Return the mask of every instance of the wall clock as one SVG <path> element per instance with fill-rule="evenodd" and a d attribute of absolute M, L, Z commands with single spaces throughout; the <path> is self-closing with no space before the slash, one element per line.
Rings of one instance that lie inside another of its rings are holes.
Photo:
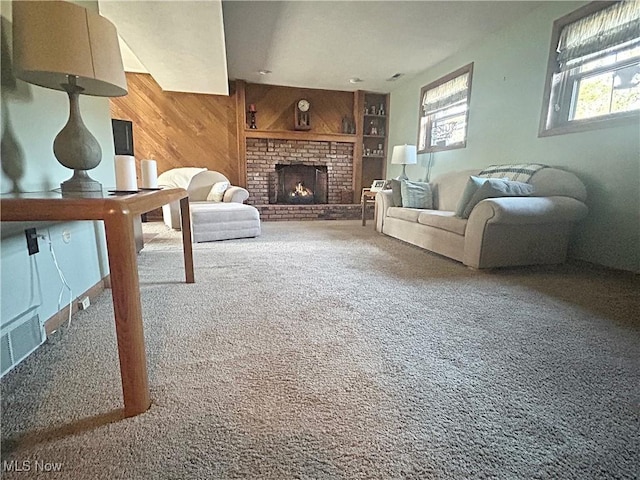
<path fill-rule="evenodd" d="M 300 99 L 295 105 L 294 109 L 295 113 L 294 118 L 294 126 L 295 130 L 310 130 L 311 126 L 310 127 L 309 115 L 310 105 L 309 101 L 305 99 Z"/>

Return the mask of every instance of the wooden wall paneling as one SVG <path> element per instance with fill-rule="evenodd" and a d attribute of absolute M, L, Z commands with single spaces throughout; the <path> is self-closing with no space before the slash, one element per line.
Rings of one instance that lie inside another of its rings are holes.
<path fill-rule="evenodd" d="M 360 201 L 362 188 L 362 166 L 363 144 L 364 124 L 363 126 L 364 98 L 364 91 L 359 90 L 353 93 L 353 117 L 355 122 L 356 134 L 356 140 L 354 145 L 353 166 L 353 184 L 354 196 L 353 203 L 359 203 Z"/>
<path fill-rule="evenodd" d="M 310 133 L 342 133 L 342 120 L 344 116 L 351 117 L 353 113 L 353 92 L 301 88 L 258 84 L 246 84 L 246 105 L 255 104 L 257 112 L 256 117 L 256 124 L 259 130 L 268 130 L 283 131 L 294 130 L 294 108 L 297 101 L 304 98 L 310 101 Z"/>
<path fill-rule="evenodd" d="M 159 173 L 178 167 L 197 166 L 219 171 L 228 177 L 232 183 L 238 183 L 240 176 L 238 165 L 238 144 L 236 124 L 236 99 L 231 96 L 212 95 L 163 91 L 149 74 L 127 73 L 128 95 L 110 99 L 111 117 L 133 121 L 134 150 L 137 161 L 149 158 L 157 160 Z"/>
<path fill-rule="evenodd" d="M 246 109 L 246 82 L 242 80 L 235 80 L 235 87 L 236 131 L 237 164 L 238 164 L 238 185 L 246 188 L 247 182 L 246 153 L 246 140 L 245 129 L 247 120 Z"/>

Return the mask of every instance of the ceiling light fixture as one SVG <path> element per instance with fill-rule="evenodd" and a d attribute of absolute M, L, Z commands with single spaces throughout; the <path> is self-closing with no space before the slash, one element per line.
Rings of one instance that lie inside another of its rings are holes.
<path fill-rule="evenodd" d="M 272 71 L 264 69 L 262 69 L 257 72 L 261 75 L 267 75 L 271 73 L 272 73 Z"/>
<path fill-rule="evenodd" d="M 353 84 L 359 83 L 363 82 L 363 80 L 357 77 L 352 77 L 354 78 L 349 79 L 349 82 Z"/>

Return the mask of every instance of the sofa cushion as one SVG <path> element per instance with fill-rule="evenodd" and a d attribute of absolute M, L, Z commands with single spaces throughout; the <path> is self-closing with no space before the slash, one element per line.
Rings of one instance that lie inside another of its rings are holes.
<path fill-rule="evenodd" d="M 418 223 L 447 231 L 461 235 L 464 235 L 467 223 L 467 220 L 456 216 L 454 212 L 448 211 L 431 210 L 427 211 L 422 211 L 418 216 Z"/>
<path fill-rule="evenodd" d="M 400 207 L 390 207 L 387 211 L 387 217 L 395 218 L 412 222 L 417 222 L 418 217 L 422 210 L 416 209 L 412 209 Z"/>
<path fill-rule="evenodd" d="M 488 198 L 529 196 L 533 193 L 534 189 L 532 185 L 525 183 L 505 180 L 494 178 L 487 178 L 484 182 L 475 192 L 465 207 L 462 218 L 468 218 L 475 206 L 481 201 Z"/>
<path fill-rule="evenodd" d="M 459 217 L 463 216 L 465 209 L 472 197 L 475 193 L 485 181 L 486 179 L 481 178 L 474 176 L 469 176 L 466 185 L 462 194 L 456 206 L 455 215 Z"/>
<path fill-rule="evenodd" d="M 429 183 L 407 181 L 409 180 L 403 180 L 401 183 L 402 207 L 408 208 L 431 209 L 432 207 L 432 193 Z"/>
<path fill-rule="evenodd" d="M 390 180 L 390 185 L 392 192 L 392 207 L 402 207 L 401 183 L 402 181 L 395 179 Z"/>

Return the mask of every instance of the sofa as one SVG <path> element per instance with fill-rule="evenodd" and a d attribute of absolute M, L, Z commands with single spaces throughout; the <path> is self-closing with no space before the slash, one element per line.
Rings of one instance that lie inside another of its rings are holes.
<path fill-rule="evenodd" d="M 247 190 L 241 187 L 231 185 L 228 179 L 221 173 L 204 168 L 192 167 L 182 167 L 169 170 L 158 176 L 158 185 L 163 188 L 183 188 L 188 191 L 192 234 L 194 243 L 222 240 L 226 240 L 259 236 L 261 232 L 260 216 L 258 211 L 255 207 L 242 203 L 248 198 L 249 194 Z M 180 230 L 181 226 L 179 202 L 174 202 L 163 206 L 163 219 L 166 225 L 173 229 Z"/>
<path fill-rule="evenodd" d="M 382 233 L 450 258 L 477 269 L 543 264 L 557 264 L 565 261 L 571 234 L 576 224 L 587 215 L 586 188 L 579 178 L 569 171 L 549 167 L 536 170 L 526 181 L 534 190 L 527 196 L 487 198 L 474 205 L 467 219 L 455 214 L 471 177 L 480 175 L 484 172 L 478 169 L 446 173 L 429 182 L 433 205 L 427 209 L 394 206 L 393 192 L 388 189 L 378 192 L 375 200 L 376 230 Z"/>

